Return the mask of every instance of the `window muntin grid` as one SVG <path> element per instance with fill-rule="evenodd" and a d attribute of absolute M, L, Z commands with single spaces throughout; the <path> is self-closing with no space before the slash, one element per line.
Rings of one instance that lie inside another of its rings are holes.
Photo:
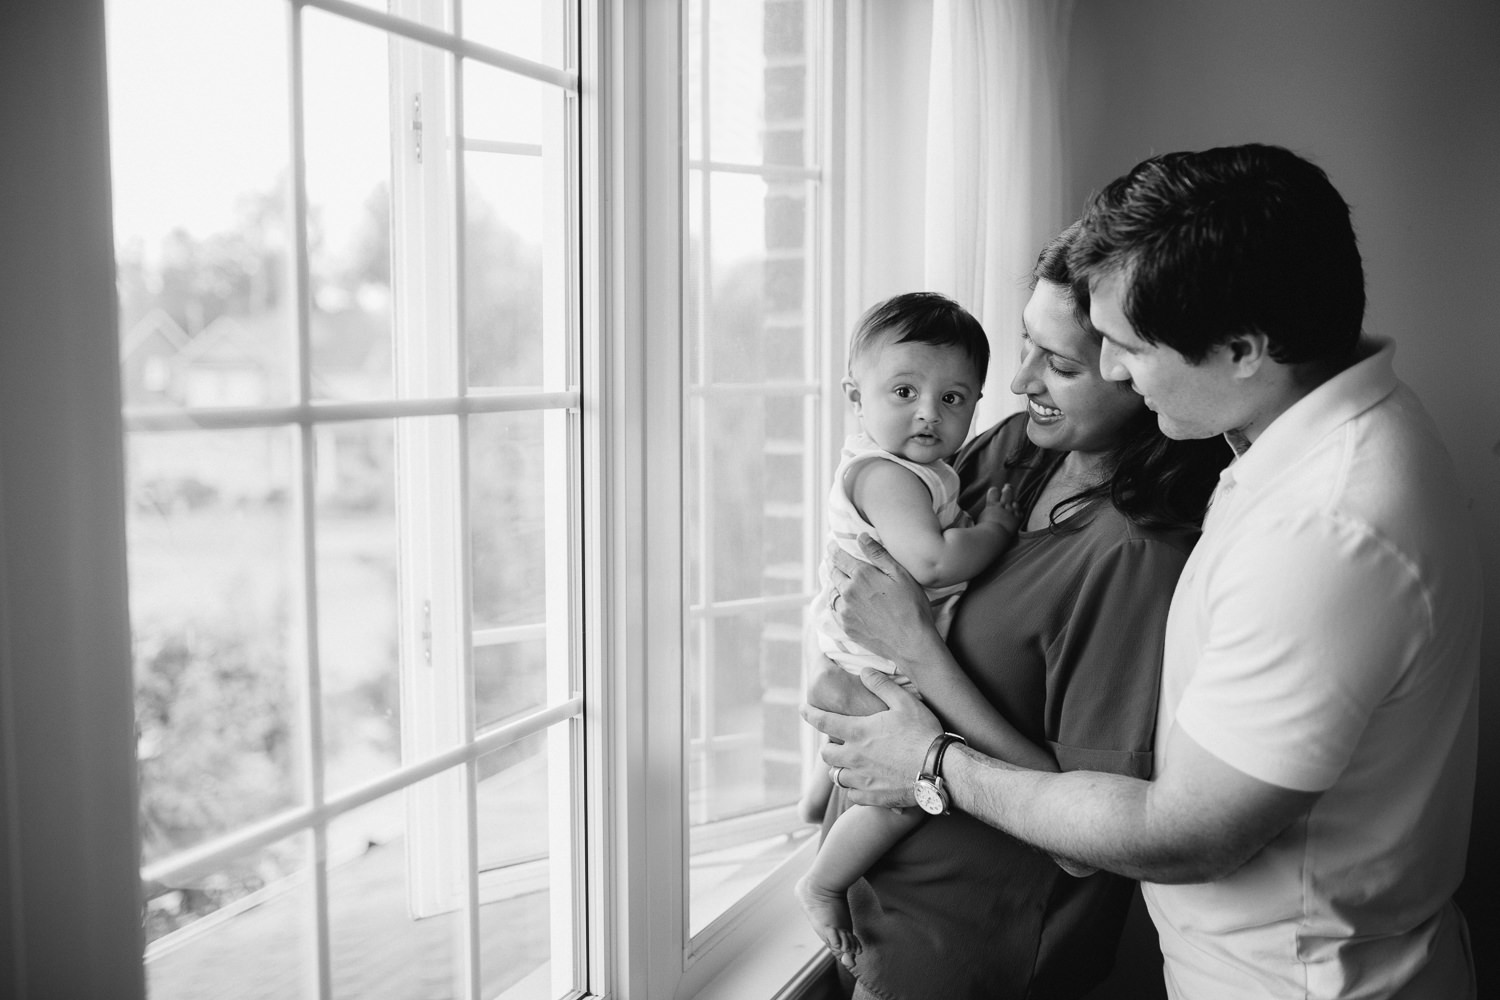
<path fill-rule="evenodd" d="M 460 22 L 447 3 L 397 4 L 399 16 L 337 0 L 298 0 L 283 7 L 288 163 L 308 164 L 309 60 L 338 46 L 309 45 L 309 23 L 333 38 L 373 37 L 390 54 L 391 230 L 395 295 L 375 305 L 389 314 L 384 330 L 355 330 L 352 339 L 397 341 L 394 355 L 374 364 L 388 374 L 351 388 L 319 367 L 342 329 L 320 339 L 320 324 L 338 303 L 320 300 L 311 278 L 322 265 L 307 174 L 291 169 L 282 188 L 292 223 L 281 230 L 284 279 L 280 351 L 245 357 L 257 330 L 225 326 L 213 352 L 188 352 L 197 381 L 181 392 L 168 392 L 175 349 L 193 346 L 202 331 L 173 330 L 170 316 L 151 316 L 144 334 L 125 329 L 121 348 L 148 338 L 155 349 L 139 365 L 123 364 L 127 390 L 126 439 L 135 451 L 191 437 L 209 441 L 204 463 L 231 437 L 280 440 L 271 458 L 261 444 L 249 475 L 278 496 L 279 554 L 289 579 L 282 603 L 293 648 L 280 653 L 290 701 L 300 706 L 280 738 L 294 742 L 290 802 L 275 802 L 190 845 L 153 856 L 141 873 L 148 891 L 214 878 L 226 865 L 308 840 L 309 848 L 280 852 L 301 888 L 314 954 L 308 995 L 332 996 L 344 990 L 337 953 L 342 927 L 329 871 L 340 855 L 341 819 L 376 807 L 400 818 L 399 798 L 443 803 L 467 831 L 456 843 L 424 843 L 419 824 L 401 819 L 413 884 L 438 882 L 409 901 L 413 909 L 458 913 L 460 962 L 454 982 L 471 995 L 487 988 L 497 971 L 479 944 L 483 904 L 506 895 L 505 869 L 537 864 L 532 856 L 490 859 L 494 877 L 480 878 L 477 845 L 486 774 L 503 775 L 518 764 L 481 765 L 532 744 L 545 756 L 549 822 L 573 830 L 549 851 L 551 982 L 565 992 L 581 982 L 581 908 L 573 877 L 582 848 L 578 833 L 580 678 L 576 661 L 577 517 L 578 412 L 577 71 L 560 67 L 577 58 L 576 11 L 548 27 L 552 47 L 573 54 L 552 67 L 465 39 L 448 26 Z M 404 591 L 418 563 L 450 599 L 420 602 L 401 595 L 402 749 L 398 763 L 376 759 L 348 781 L 332 780 L 327 765 L 331 693 L 328 610 L 329 509 L 358 510 L 371 480 L 394 480 L 384 548 L 399 549 Z M 466 164 L 497 154 L 547 164 L 537 196 L 550 212 L 539 256 L 544 305 L 534 313 L 548 332 L 533 348 L 544 356 L 525 389 L 465 388 L 465 349 L 484 333 L 455 334 L 473 300 L 462 263 L 473 226 L 462 226 Z M 545 559 L 567 572 L 549 574 L 542 613 L 529 621 L 475 628 L 466 594 L 473 588 L 466 555 L 470 423 L 509 415 L 542 419 Z M 554 117 L 523 143 L 465 136 L 464 96 L 475 65 L 557 95 Z M 471 709 L 472 650 L 536 641 L 539 631 L 546 645 L 546 682 L 542 700 L 476 720 Z M 452 683 L 435 692 L 414 678 L 437 640 Z M 434 182 L 409 166 L 419 137 L 426 160 L 444 167 Z M 152 944 L 147 963 L 182 949 L 180 931 Z M 413 470 L 442 468 L 449 486 L 423 489 Z M 412 614 L 413 606 L 443 603 L 444 629 Z M 180 484 L 176 493 L 154 502 L 207 503 L 201 492 Z M 267 368 L 260 392 L 241 378 L 252 362 Z M 425 100 L 420 109 L 399 95 L 413 85 Z M 455 869 L 469 888 L 453 895 Z M 127 7 L 110 13 L 116 21 L 133 16 Z M 453 135 L 463 156 L 446 153 Z"/>
<path fill-rule="evenodd" d="M 795 802 L 807 755 L 799 717 L 802 614 L 814 588 L 827 432 L 822 289 L 827 270 L 818 233 L 826 187 L 819 152 L 823 5 L 815 0 L 763 0 L 753 3 L 695 0 L 687 9 L 686 315 L 683 351 L 686 767 L 689 933 L 704 939 L 772 867 L 792 854 L 810 832 L 795 815 Z"/>

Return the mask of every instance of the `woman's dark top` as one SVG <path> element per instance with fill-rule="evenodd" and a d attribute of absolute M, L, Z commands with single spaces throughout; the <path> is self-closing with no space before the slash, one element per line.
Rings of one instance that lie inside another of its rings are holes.
<path fill-rule="evenodd" d="M 1086 769 L 1150 777 L 1164 626 L 1172 592 L 1197 532 L 1142 529 L 1102 500 L 1062 522 L 1062 531 L 1022 531 L 1011 549 L 972 582 L 960 601 L 947 641 L 958 662 L 987 698 L 1028 738 L 1052 752 L 1063 770 Z M 1103 872 L 1081 879 L 1066 875 L 1049 857 L 963 813 L 930 818 L 877 862 L 849 894 L 856 932 L 863 945 L 854 972 L 868 991 L 887 1000 L 1036 998 L 1056 1000 L 1081 996 L 1108 975 L 1133 888 L 1132 881 Z M 963 505 L 972 511 L 990 487 L 1011 482 L 1017 496 L 1033 496 L 1064 456 L 1036 450 L 1031 467 L 1006 467 L 1025 435 L 1026 417 L 1018 414 L 982 434 L 961 450 L 954 463 L 964 484 Z M 834 802 L 827 823 L 844 805 Z"/>

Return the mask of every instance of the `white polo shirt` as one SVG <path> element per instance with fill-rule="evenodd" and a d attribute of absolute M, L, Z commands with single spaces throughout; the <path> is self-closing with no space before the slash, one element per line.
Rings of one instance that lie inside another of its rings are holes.
<path fill-rule="evenodd" d="M 1462 917 L 1449 901 L 1462 877 L 1475 778 L 1478 673 L 1482 602 L 1477 546 L 1453 464 L 1417 399 L 1392 373 L 1393 346 L 1366 343 L 1367 357 L 1287 409 L 1224 473 L 1202 535 L 1178 583 L 1167 625 L 1156 754 L 1161 763 L 1174 724 L 1212 754 L 1243 773 L 1284 788 L 1323 792 L 1311 811 L 1232 875 L 1208 884 L 1145 886 L 1146 899 L 1160 932 L 1169 992 L 1177 998 L 1461 998 L 1474 995 Z"/>

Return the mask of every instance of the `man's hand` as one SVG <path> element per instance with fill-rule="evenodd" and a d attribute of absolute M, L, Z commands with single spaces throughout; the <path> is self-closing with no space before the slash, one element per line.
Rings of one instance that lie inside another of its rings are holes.
<path fill-rule="evenodd" d="M 861 717 L 836 714 L 804 704 L 802 717 L 833 740 L 822 751 L 824 761 L 831 767 L 844 767 L 838 779 L 849 791 L 850 800 L 859 804 L 898 807 L 914 805 L 913 785 L 932 740 L 944 730 L 930 710 L 889 677 L 871 668 L 861 672 L 862 683 L 889 709 Z"/>
<path fill-rule="evenodd" d="M 878 655 L 902 665 L 909 665 L 931 655 L 931 646 L 943 644 L 932 622 L 930 605 L 922 588 L 882 545 L 866 533 L 858 538 L 866 560 L 853 556 L 831 543 L 829 549 L 830 577 L 838 597 L 831 604 L 836 619 L 849 637 Z"/>

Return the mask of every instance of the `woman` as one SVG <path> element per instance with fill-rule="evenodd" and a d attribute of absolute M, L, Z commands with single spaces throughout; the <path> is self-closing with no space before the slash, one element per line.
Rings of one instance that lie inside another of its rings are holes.
<path fill-rule="evenodd" d="M 1016 728 L 1051 755 L 1060 769 L 1092 769 L 1148 777 L 1151 765 L 1161 644 L 1167 608 L 1209 495 L 1231 452 L 1219 441 L 1173 442 L 1160 435 L 1154 415 L 1128 386 L 1102 380 L 1098 368 L 1100 339 L 1088 324 L 1086 289 L 1073 287 L 1066 260 L 1076 224 L 1043 249 L 1033 273 L 1033 292 L 1023 314 L 1023 353 L 1011 391 L 1027 396 L 1028 408 L 972 440 L 956 459 L 966 508 L 980 503 L 989 488 L 1011 485 L 1023 513 L 1022 531 L 1012 549 L 972 582 L 959 603 L 947 641 L 950 655 L 903 663 L 921 690 L 936 671 L 960 671 Z M 848 894 L 859 949 L 850 965 L 858 981 L 855 997 L 907 1000 L 927 998 L 1079 998 L 1108 975 L 1133 889 L 1129 881 L 1104 872 L 1075 878 L 1052 859 L 966 815 L 955 814 L 930 820 L 884 856 Z M 820 707 L 867 713 L 884 708 L 856 679 L 832 671 L 821 674 L 809 698 Z M 845 630 L 876 648 L 892 646 L 891 625 L 853 597 L 836 605 Z"/>

